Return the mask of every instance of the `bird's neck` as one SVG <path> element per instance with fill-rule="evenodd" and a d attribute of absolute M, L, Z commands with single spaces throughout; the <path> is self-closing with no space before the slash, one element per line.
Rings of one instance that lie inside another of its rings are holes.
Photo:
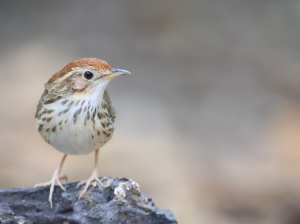
<path fill-rule="evenodd" d="M 100 105 L 100 107 L 103 100 L 103 98 L 104 92 L 109 82 L 103 82 L 101 83 L 94 88 L 88 95 L 89 101 L 92 103 L 90 104 L 96 106 Z"/>

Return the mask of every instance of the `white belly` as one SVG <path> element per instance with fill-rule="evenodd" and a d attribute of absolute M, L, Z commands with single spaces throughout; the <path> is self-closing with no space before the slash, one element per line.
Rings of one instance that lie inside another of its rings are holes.
<path fill-rule="evenodd" d="M 84 110 L 85 106 L 69 108 L 69 112 L 58 114 L 67 108 L 60 105 L 54 105 L 51 107 L 45 109 L 50 110 L 55 106 L 56 110 L 49 114 L 45 113 L 37 122 L 38 129 L 42 124 L 42 128 L 39 131 L 44 140 L 47 142 L 57 150 L 66 154 L 77 155 L 88 154 L 98 149 L 106 143 L 112 136 L 114 129 L 114 124 L 108 115 L 106 110 L 105 110 L 99 106 L 96 107 L 97 109 L 91 107 L 90 110 Z M 83 108 L 75 120 L 74 118 L 74 114 L 79 108 Z M 97 116 L 99 112 L 102 116 Z M 47 121 L 48 117 L 52 120 Z M 86 116 L 88 112 L 90 116 Z M 45 118 L 43 122 L 42 118 Z"/>
<path fill-rule="evenodd" d="M 72 121 L 68 122 L 64 125 L 61 125 L 63 129 L 56 132 L 50 132 L 47 136 L 50 145 L 56 149 L 66 154 L 77 155 L 88 154 L 98 149 L 102 146 L 111 138 L 112 134 L 108 137 L 103 133 L 107 133 L 107 129 L 103 129 L 103 128 L 99 121 L 96 120 L 95 131 L 94 130 L 92 121 L 87 121 L 86 126 L 82 125 L 74 125 Z M 79 120 L 75 123 L 79 122 L 83 124 L 85 119 L 77 119 Z"/>

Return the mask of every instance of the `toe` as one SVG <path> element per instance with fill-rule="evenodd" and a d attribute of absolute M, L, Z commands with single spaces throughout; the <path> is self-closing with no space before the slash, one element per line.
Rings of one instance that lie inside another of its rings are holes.
<path fill-rule="evenodd" d="M 33 187 L 35 188 L 39 187 L 43 187 L 50 186 L 52 183 L 52 181 L 49 181 L 49 182 L 37 184 Z"/>
<path fill-rule="evenodd" d="M 56 181 L 60 188 L 64 191 L 66 191 L 66 190 L 63 186 L 59 180 Z"/>
<path fill-rule="evenodd" d="M 94 188 L 96 183 L 99 187 L 101 192 L 104 186 L 97 176 L 93 175 L 87 180 L 85 180 L 78 183 L 77 188 L 82 185 L 85 184 L 86 184 L 84 188 L 80 193 L 79 198 L 78 196 L 78 201 L 84 196 L 88 189 L 91 184 L 92 186 L 93 184 Z"/>
<path fill-rule="evenodd" d="M 94 179 L 97 184 L 99 185 L 100 189 L 104 187 L 104 186 L 101 181 L 100 181 L 98 177 L 95 177 Z"/>
<path fill-rule="evenodd" d="M 83 181 L 82 180 L 83 183 L 80 182 L 78 185 L 79 186 L 82 184 L 86 183 L 85 187 L 84 188 L 81 192 L 78 199 L 79 202 L 80 198 L 84 196 L 88 189 L 91 184 L 91 182 L 95 179 L 92 178 L 87 179 L 89 180 Z"/>
<path fill-rule="evenodd" d="M 78 189 L 79 187 L 80 186 L 84 184 L 88 182 L 85 180 L 82 181 L 80 181 L 77 186 Z"/>
<path fill-rule="evenodd" d="M 80 193 L 79 198 L 78 196 L 78 201 L 84 196 L 88 189 L 89 185 L 87 183 L 84 188 Z"/>
<path fill-rule="evenodd" d="M 63 174 L 59 176 L 59 180 L 65 180 L 67 184 L 68 181 L 68 178 L 66 174 Z"/>

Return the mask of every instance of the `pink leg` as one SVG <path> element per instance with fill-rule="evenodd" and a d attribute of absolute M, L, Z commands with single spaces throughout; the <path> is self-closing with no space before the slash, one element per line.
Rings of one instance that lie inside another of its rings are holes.
<path fill-rule="evenodd" d="M 66 175 L 65 174 L 61 175 L 60 176 L 60 172 L 62 168 L 62 167 L 67 156 L 67 154 L 66 153 L 63 157 L 61 162 L 55 171 L 53 175 L 51 180 L 49 182 L 38 184 L 35 185 L 35 189 L 37 187 L 41 187 L 50 186 L 50 190 L 49 199 L 48 199 L 50 203 L 51 208 L 53 207 L 52 202 L 52 198 L 55 184 L 58 184 L 63 191 L 67 191 L 66 190 L 62 185 L 60 181 L 61 180 L 66 180 L 66 183 L 68 179 Z"/>
<path fill-rule="evenodd" d="M 100 180 L 99 180 L 98 176 L 97 167 L 98 159 L 99 149 L 95 151 L 95 164 L 94 169 L 90 178 L 86 180 L 80 182 L 77 186 L 77 188 L 82 185 L 85 184 L 86 184 L 84 188 L 81 192 L 78 199 L 79 201 L 81 197 L 82 198 L 87 191 L 89 186 L 91 185 L 91 183 L 95 181 L 99 186 L 100 188 L 104 187 Z"/>

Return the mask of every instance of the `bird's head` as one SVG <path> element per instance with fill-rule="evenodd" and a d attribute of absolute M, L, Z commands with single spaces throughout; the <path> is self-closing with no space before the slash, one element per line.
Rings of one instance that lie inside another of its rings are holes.
<path fill-rule="evenodd" d="M 66 95 L 74 97 L 81 97 L 92 94 L 96 92 L 103 93 L 106 87 L 112 78 L 115 77 L 126 74 L 131 74 L 128 71 L 119 69 L 112 68 L 107 62 L 96 58 L 82 58 L 73 61 L 68 64 L 60 71 L 52 76 L 49 80 L 45 85 L 45 88 L 49 91 L 61 95 Z"/>

